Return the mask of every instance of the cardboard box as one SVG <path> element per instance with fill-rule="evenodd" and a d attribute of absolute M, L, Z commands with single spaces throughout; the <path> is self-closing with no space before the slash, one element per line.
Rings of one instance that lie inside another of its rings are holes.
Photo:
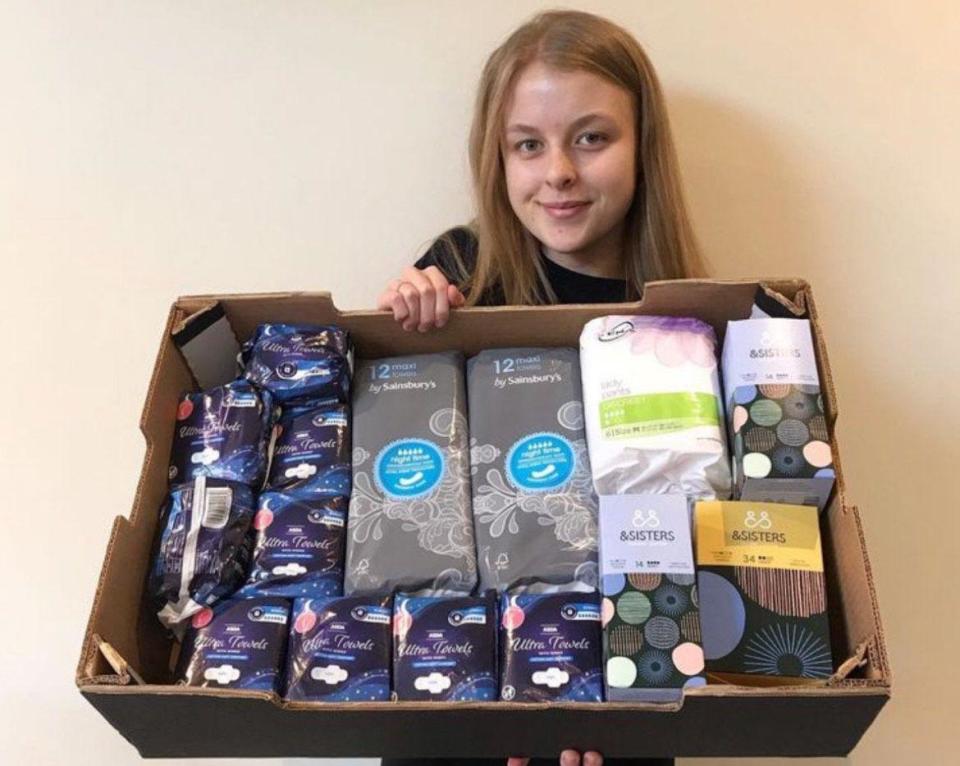
<path fill-rule="evenodd" d="M 167 493 L 167 467 L 179 394 L 197 385 L 171 334 L 191 327 L 191 316 L 206 316 L 219 302 L 237 339 L 246 339 L 261 321 L 337 323 L 351 330 L 359 358 L 459 349 L 469 355 L 486 348 L 514 346 L 575 346 L 585 321 L 611 312 L 612 306 L 480 308 L 456 311 L 445 329 L 425 334 L 403 332 L 388 314 L 366 311 L 340 313 L 325 292 L 184 297 L 173 305 L 164 330 L 140 425 L 148 446 L 131 516 L 119 516 L 113 525 L 75 677 L 80 693 L 145 756 L 482 757 L 517 755 L 555 757 L 565 747 L 597 750 L 609 756 L 841 756 L 850 752 L 890 696 L 890 671 L 859 511 L 847 495 L 837 450 L 837 491 L 821 518 L 836 673 L 822 685 L 801 687 L 713 685 L 689 691 L 679 704 L 564 704 L 387 702 L 363 704 L 287 703 L 267 693 L 168 686 L 172 643 L 142 597 L 160 507 Z M 812 323 L 831 433 L 838 410 L 821 328 L 809 286 L 801 280 L 735 281 L 688 280 L 651 283 L 641 303 L 616 306 L 618 313 L 692 315 L 713 324 L 721 338 L 727 320 L 749 317 L 757 285 L 795 314 L 807 310 Z"/>

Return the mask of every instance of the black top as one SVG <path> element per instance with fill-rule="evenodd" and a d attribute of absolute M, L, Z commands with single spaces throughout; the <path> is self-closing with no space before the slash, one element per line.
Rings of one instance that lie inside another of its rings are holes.
<path fill-rule="evenodd" d="M 626 280 L 591 276 L 568 269 L 555 263 L 541 254 L 540 258 L 549 281 L 561 304 L 582 303 L 616 303 L 626 301 Z M 442 236 L 436 240 L 429 249 L 414 265 L 420 270 L 435 265 L 453 285 L 461 281 L 454 257 Z M 454 240 L 467 271 L 472 274 L 476 264 L 478 244 L 475 235 L 468 228 L 460 226 L 446 232 Z M 500 288 L 494 288 L 481 297 L 477 305 L 492 306 L 505 305 L 506 301 Z"/>

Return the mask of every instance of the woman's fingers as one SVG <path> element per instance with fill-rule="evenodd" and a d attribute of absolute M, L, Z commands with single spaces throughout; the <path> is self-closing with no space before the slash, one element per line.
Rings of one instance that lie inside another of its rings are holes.
<path fill-rule="evenodd" d="M 507 759 L 507 766 L 526 766 L 529 764 L 530 758 L 515 757 L 511 757 Z"/>
<path fill-rule="evenodd" d="M 391 280 L 377 299 L 377 310 L 392 311 L 395 319 L 406 330 L 418 329 L 422 333 L 435 326 L 442 327 L 449 321 L 449 309 L 465 306 L 466 299 L 456 286 L 450 284 L 442 272 L 437 268 L 432 266 L 422 271 L 413 267 L 407 267 L 399 279 Z"/>
<path fill-rule="evenodd" d="M 423 332 L 434 326 L 436 293 L 432 282 L 425 275 L 422 271 L 413 267 L 408 267 L 402 272 L 401 279 L 415 288 L 418 295 L 418 320 L 414 325 L 419 331 Z"/>
<path fill-rule="evenodd" d="M 441 328 L 447 323 L 449 316 L 449 309 L 450 305 L 448 293 L 449 283 L 441 271 L 436 266 L 430 266 L 421 273 L 430 281 L 433 287 L 435 295 L 434 320 L 436 327 Z"/>
<path fill-rule="evenodd" d="M 603 756 L 595 751 L 589 751 L 584 754 L 583 761 L 583 766 L 603 766 Z"/>
<path fill-rule="evenodd" d="M 451 307 L 457 308 L 462 307 L 465 303 L 465 297 L 455 285 L 448 285 L 447 290 L 448 302 Z"/>
<path fill-rule="evenodd" d="M 560 766 L 580 766 L 580 753 L 574 750 L 567 749 L 563 751 L 560 756 Z"/>
<path fill-rule="evenodd" d="M 401 321 L 404 330 L 412 330 L 419 324 L 420 318 L 420 304 L 419 293 L 415 286 L 408 282 L 404 281 L 398 286 L 398 291 L 404 300 L 407 312 L 406 317 Z"/>
<path fill-rule="evenodd" d="M 377 300 L 377 310 L 386 311 L 392 310 L 394 305 L 395 300 L 398 295 L 397 288 L 400 283 L 400 279 L 394 279 L 389 282 L 384 290 L 379 296 Z"/>

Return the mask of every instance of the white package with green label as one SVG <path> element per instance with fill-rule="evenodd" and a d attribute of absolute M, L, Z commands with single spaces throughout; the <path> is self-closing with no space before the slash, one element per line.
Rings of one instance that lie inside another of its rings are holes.
<path fill-rule="evenodd" d="M 594 484 L 598 495 L 649 493 L 681 493 L 699 499 L 729 498 L 732 481 L 727 456 L 714 330 L 707 324 L 694 318 L 643 316 L 606 316 L 588 322 L 581 333 L 580 346 L 585 424 Z"/>

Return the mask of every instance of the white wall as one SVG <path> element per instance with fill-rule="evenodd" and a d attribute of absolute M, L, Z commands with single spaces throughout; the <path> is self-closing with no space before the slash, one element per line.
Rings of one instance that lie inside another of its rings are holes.
<path fill-rule="evenodd" d="M 468 217 L 465 142 L 473 91 L 484 58 L 503 37 L 541 2 L 41 2 L 0 0 L 0 260 L 2 264 L 0 481 L 4 487 L 0 549 L 5 597 L 3 669 L 0 751 L 13 763 L 135 763 L 137 755 L 72 688 L 73 670 L 111 519 L 129 508 L 143 452 L 136 422 L 166 309 L 175 295 L 211 291 L 330 289 L 343 308 L 370 307 L 385 277 L 410 262 L 430 236 Z M 954 718 L 958 618 L 941 594 L 954 586 L 948 546 L 956 537 L 957 388 L 960 231 L 955 178 L 960 170 L 959 6 L 952 1 L 905 4 L 892 0 L 800 3 L 614 0 L 578 4 L 627 25 L 647 48 L 664 82 L 696 228 L 717 276 L 798 275 L 812 280 L 825 325 L 840 398 L 839 430 L 851 495 L 862 507 L 896 676 L 895 697 L 851 758 L 860 764 L 945 763 L 944 749 L 957 743 Z"/>

